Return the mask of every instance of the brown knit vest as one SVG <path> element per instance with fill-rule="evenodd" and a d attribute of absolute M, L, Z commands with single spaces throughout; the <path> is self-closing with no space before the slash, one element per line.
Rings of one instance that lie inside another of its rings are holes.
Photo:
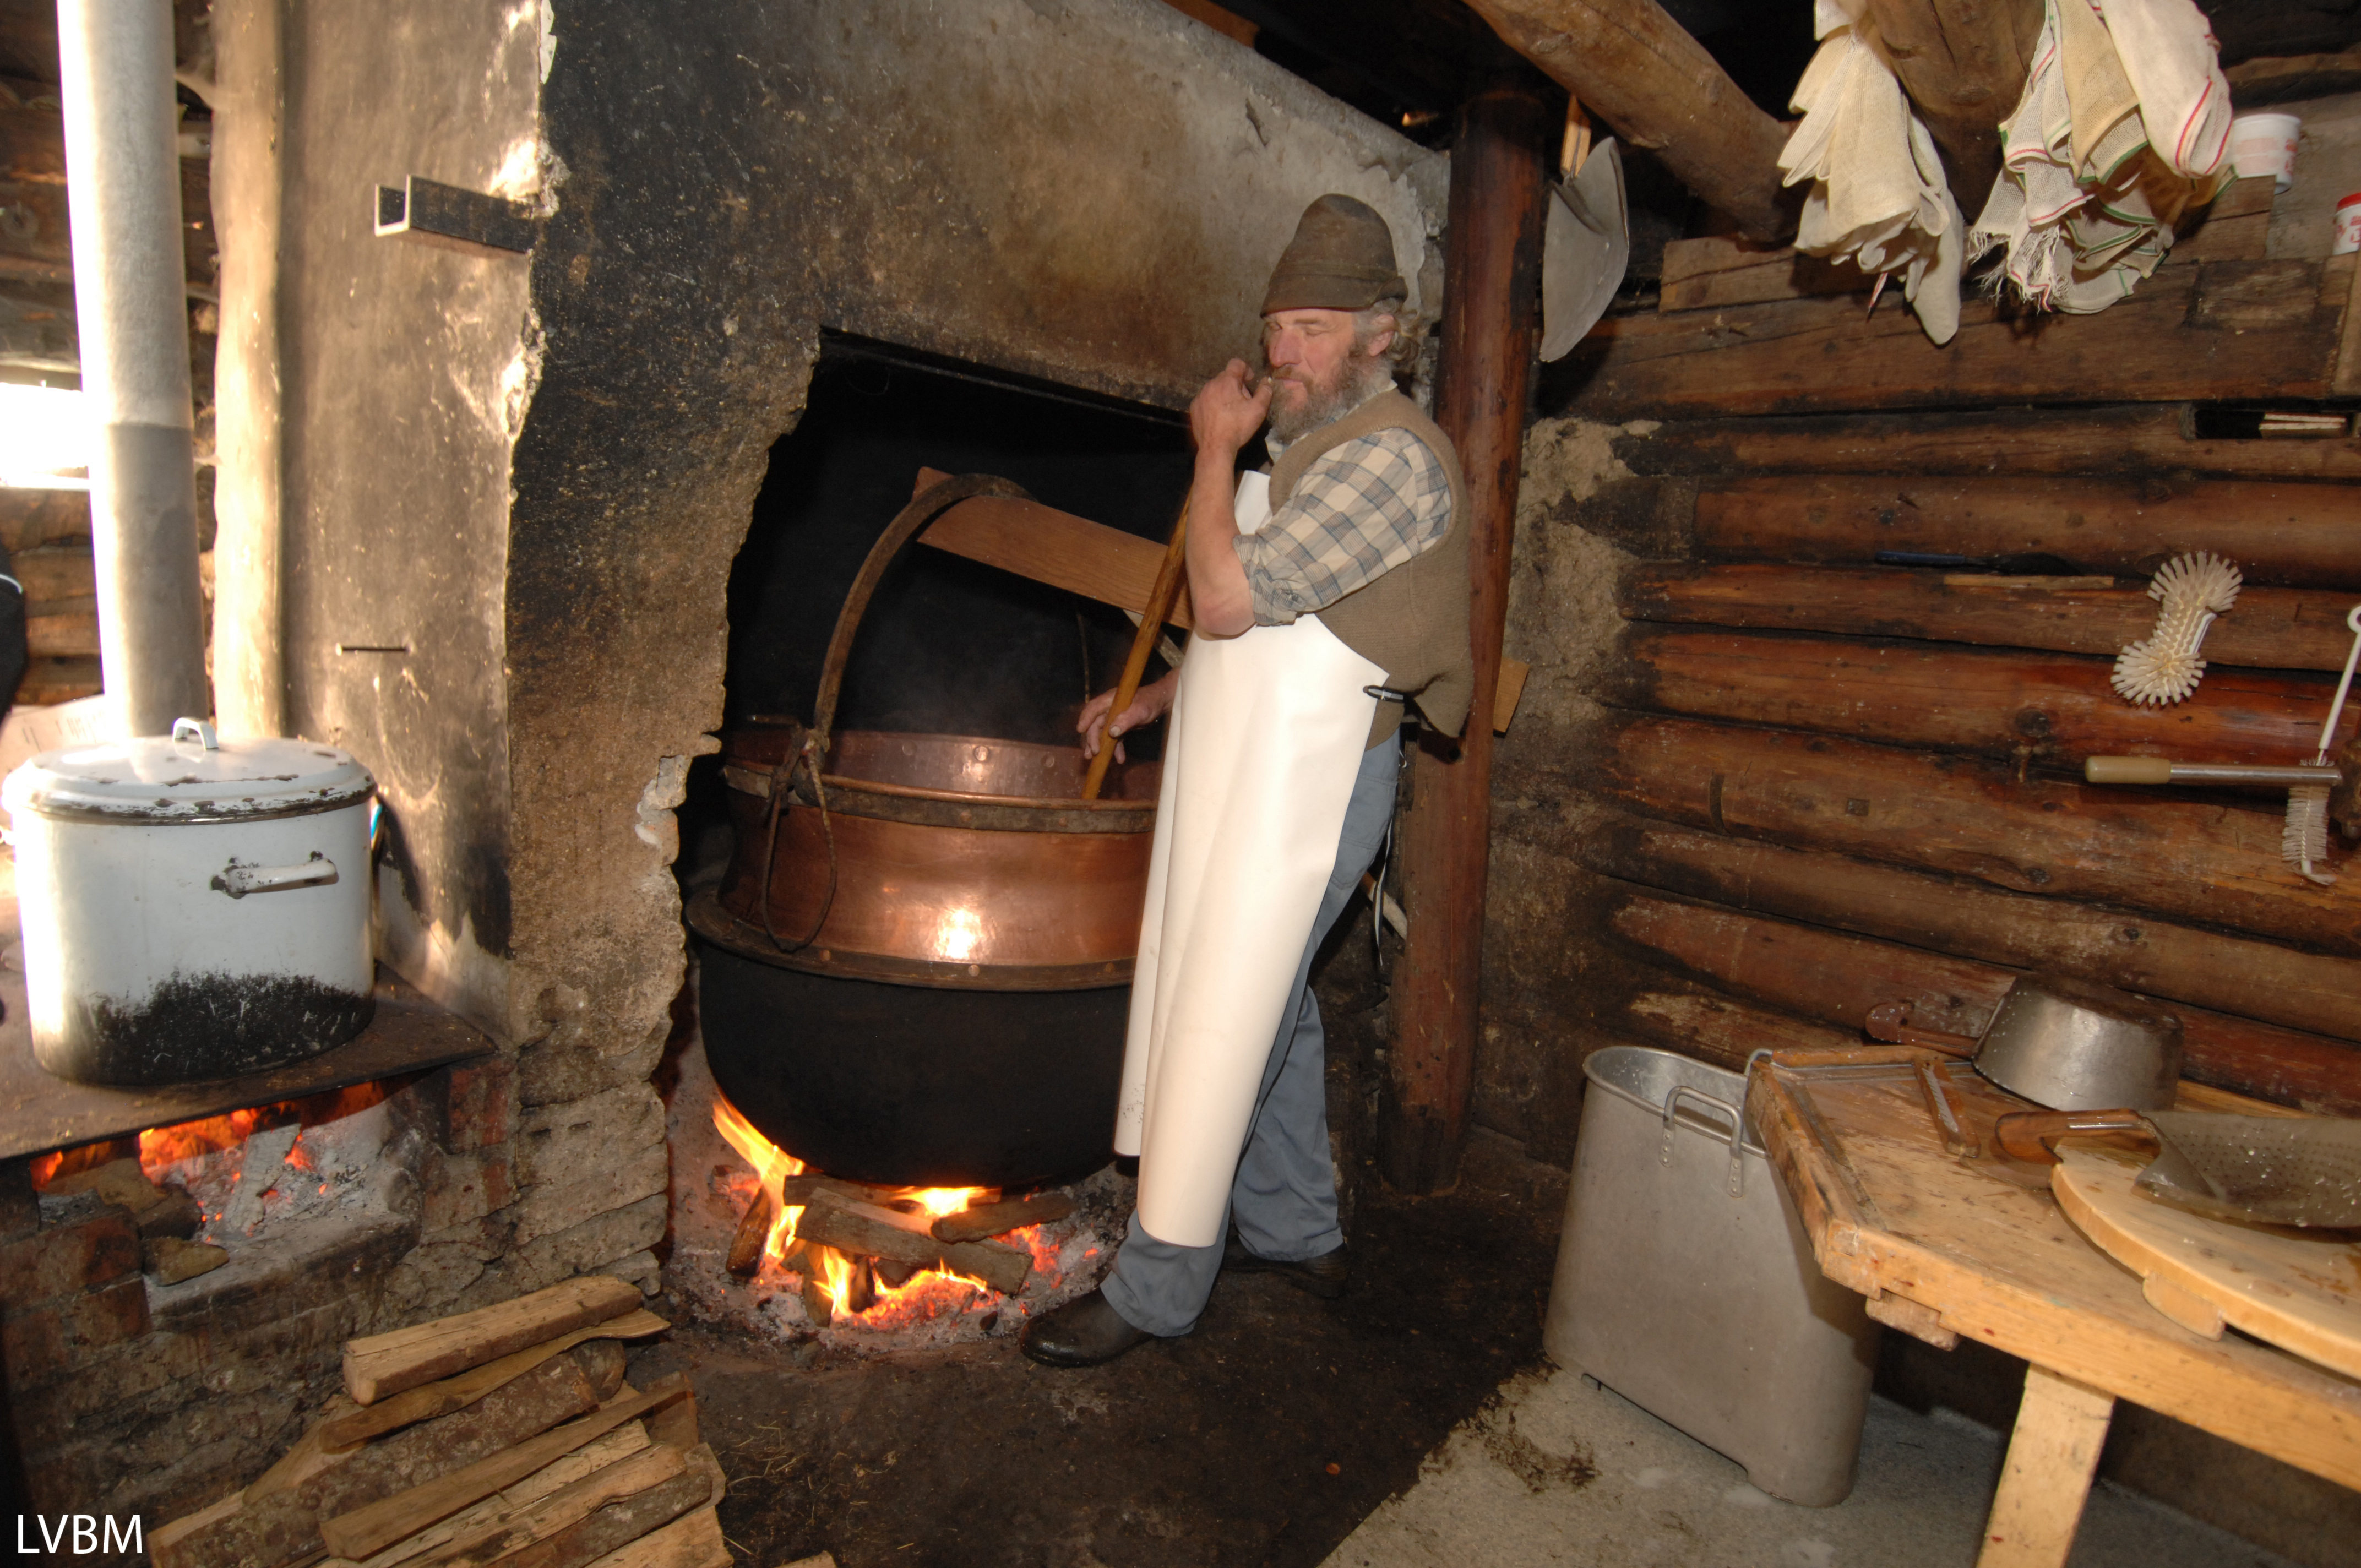
<path fill-rule="evenodd" d="M 1411 695 L 1427 723 L 1455 737 L 1466 720 L 1473 695 L 1466 488 L 1455 451 L 1445 434 L 1399 391 L 1387 390 L 1340 419 L 1292 443 L 1272 466 L 1270 501 L 1274 511 L 1287 501 L 1314 462 L 1344 444 L 1392 428 L 1407 429 L 1426 444 L 1441 462 L 1450 484 L 1451 510 L 1444 537 L 1417 555 L 1316 613 L 1337 639 L 1387 672 L 1386 687 Z M 1398 727 L 1402 709 L 1392 702 L 1380 703 L 1368 745 L 1378 744 Z"/>

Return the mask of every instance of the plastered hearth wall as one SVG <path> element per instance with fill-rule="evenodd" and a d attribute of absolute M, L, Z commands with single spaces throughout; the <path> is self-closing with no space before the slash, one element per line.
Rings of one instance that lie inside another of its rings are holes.
<path fill-rule="evenodd" d="M 1253 340 L 1261 286 L 1303 203 L 1325 190 L 1356 194 L 1389 217 L 1423 307 L 1438 305 L 1445 163 L 1154 0 L 1027 0 L 516 4 L 504 10 L 369 0 L 327 6 L 220 0 L 214 15 L 227 115 L 245 106 L 247 135 L 224 130 L 216 191 L 243 200 L 225 238 L 225 378 L 246 400 L 224 415 L 221 709 L 234 729 L 270 724 L 352 748 L 378 775 L 391 824 L 379 894 L 388 961 L 514 1051 L 521 1112 L 601 1139 L 604 1157 L 518 1190 L 494 1259 L 476 1238 L 460 1268 L 468 1298 L 523 1289 L 651 1245 L 660 1234 L 664 1156 L 648 1088 L 684 972 L 671 807 L 721 717 L 726 581 L 774 441 L 796 423 L 823 331 L 832 329 L 1170 407 Z M 546 216 L 531 257 L 468 255 L 371 235 L 370 192 L 411 174 L 533 201 Z"/>

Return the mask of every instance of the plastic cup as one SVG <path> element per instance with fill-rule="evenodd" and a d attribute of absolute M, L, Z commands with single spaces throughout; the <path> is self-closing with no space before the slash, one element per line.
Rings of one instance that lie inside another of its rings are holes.
<path fill-rule="evenodd" d="M 2334 235 L 2331 254 L 2341 255 L 2361 251 L 2361 192 L 2344 196 L 2335 208 Z"/>
<path fill-rule="evenodd" d="M 2236 116 L 2230 128 L 2228 151 L 2237 176 L 2242 179 L 2268 176 L 2274 179 L 2276 194 L 2290 189 L 2301 121 L 2298 115 L 2274 113 L 2260 113 Z"/>

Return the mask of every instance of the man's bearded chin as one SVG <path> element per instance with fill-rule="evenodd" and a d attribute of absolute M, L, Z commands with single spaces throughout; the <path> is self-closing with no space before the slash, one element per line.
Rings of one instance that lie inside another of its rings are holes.
<path fill-rule="evenodd" d="M 1377 389 L 1381 379 L 1390 379 L 1390 368 L 1383 358 L 1356 353 L 1339 365 L 1330 380 L 1312 381 L 1296 371 L 1272 372 L 1273 397 L 1268 418 L 1270 433 L 1282 442 L 1291 442 L 1349 413 Z M 1294 394 L 1299 388 L 1304 395 L 1300 398 Z"/>

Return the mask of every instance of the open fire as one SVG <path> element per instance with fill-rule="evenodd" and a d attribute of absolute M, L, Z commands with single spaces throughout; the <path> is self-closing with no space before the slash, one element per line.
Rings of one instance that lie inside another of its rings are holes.
<path fill-rule="evenodd" d="M 699 1041 L 680 1053 L 667 1097 L 672 1179 L 667 1287 L 694 1317 L 783 1343 L 801 1357 L 827 1352 L 865 1355 L 952 1347 L 1011 1336 L 1027 1320 L 1091 1288 L 1112 1256 L 1131 1203 L 1130 1182 L 1111 1168 L 1069 1186 L 1035 1195 L 973 1188 L 928 1189 L 866 1186 L 829 1177 L 772 1143 L 730 1104 L 712 1081 Z M 1004 1204 L 1019 1200 L 1042 1207 L 1011 1212 Z M 935 1238 L 938 1222 L 959 1241 Z"/>
<path fill-rule="evenodd" d="M 756 1286 L 784 1287 L 792 1278 L 814 1325 L 827 1328 L 841 1317 L 869 1328 L 894 1329 L 961 1314 L 998 1298 L 991 1284 L 946 1263 L 910 1264 L 857 1255 L 797 1234 L 809 1205 L 788 1190 L 794 1179 L 811 1176 L 804 1163 L 768 1141 L 716 1090 L 712 1101 L 712 1125 L 752 1168 L 752 1177 L 727 1184 L 745 1201 L 739 1244 L 751 1242 L 744 1226 L 767 1221 L 757 1257 L 733 1261 L 732 1272 L 750 1276 Z M 860 1193 L 869 1201 L 929 1222 L 961 1214 L 1000 1199 L 998 1189 L 971 1188 L 869 1188 Z M 1026 1250 L 1034 1271 L 1058 1277 L 1060 1249 L 1037 1223 L 1002 1233 L 999 1241 Z"/>
<path fill-rule="evenodd" d="M 161 1193 L 185 1192 L 197 1208 L 194 1239 L 231 1247 L 284 1223 L 316 1217 L 372 1183 L 375 1165 L 388 1136 L 387 1085 L 372 1081 L 289 1102 L 240 1110 L 42 1155 L 30 1162 L 33 1185 L 46 1193 L 85 1175 L 136 1160 L 139 1177 Z M 122 1190 L 101 1181 L 101 1191 Z"/>

